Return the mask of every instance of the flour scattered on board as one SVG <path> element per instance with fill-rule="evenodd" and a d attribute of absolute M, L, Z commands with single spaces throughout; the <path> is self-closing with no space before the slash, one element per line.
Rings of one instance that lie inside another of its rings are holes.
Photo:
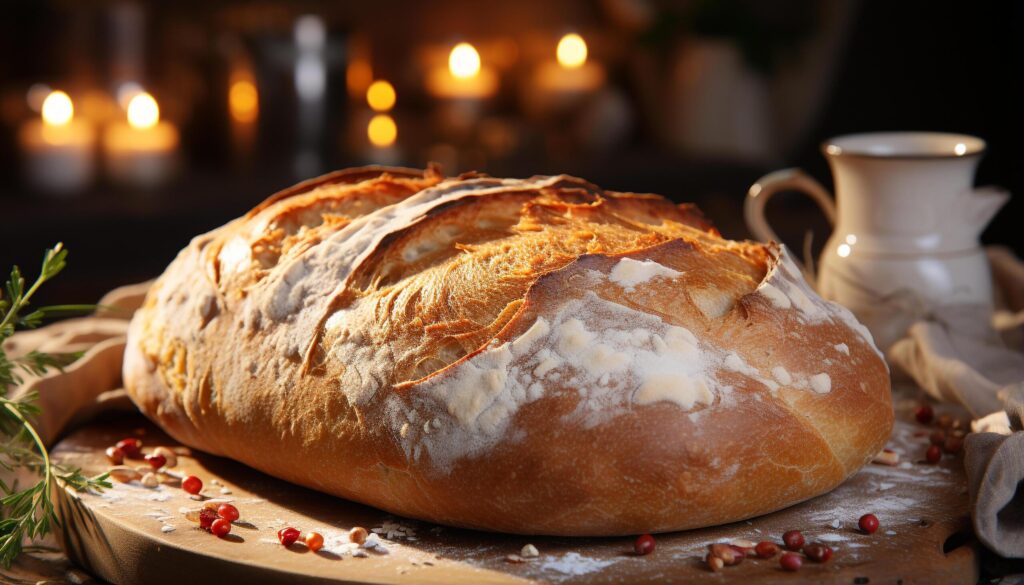
<path fill-rule="evenodd" d="M 604 560 L 584 556 L 574 552 L 569 552 L 559 557 L 549 556 L 545 556 L 540 564 L 540 569 L 544 571 L 556 572 L 568 576 L 578 576 L 600 571 L 618 561 L 606 559 Z"/>

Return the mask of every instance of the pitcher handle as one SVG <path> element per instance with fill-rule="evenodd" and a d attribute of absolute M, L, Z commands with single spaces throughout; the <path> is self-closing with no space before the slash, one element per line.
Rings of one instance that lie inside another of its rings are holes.
<path fill-rule="evenodd" d="M 831 226 L 835 226 L 836 208 L 831 195 L 822 185 L 798 168 L 791 168 L 772 172 L 762 177 L 749 188 L 744 207 L 744 217 L 749 230 L 757 240 L 765 242 L 772 241 L 781 242 L 781 240 L 770 226 L 765 217 L 764 210 L 768 199 L 778 192 L 788 190 L 799 191 L 811 197 L 822 210 Z"/>

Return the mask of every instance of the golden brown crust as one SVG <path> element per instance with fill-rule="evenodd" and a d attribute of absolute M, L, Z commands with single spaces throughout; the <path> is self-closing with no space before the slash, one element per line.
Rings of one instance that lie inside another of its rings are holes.
<path fill-rule="evenodd" d="M 178 439 L 294 482 L 416 518 L 460 526 L 522 533 L 606 535 L 683 529 L 732 521 L 768 512 L 826 492 L 878 453 L 892 426 L 888 371 L 863 328 L 842 308 L 816 297 L 778 246 L 724 241 L 693 206 L 675 206 L 659 196 L 607 192 L 572 177 L 539 177 L 518 181 L 475 176 L 442 181 L 436 172 L 355 170 L 284 192 L 235 222 L 193 240 L 161 278 L 133 322 L 125 362 L 125 385 L 140 408 Z"/>

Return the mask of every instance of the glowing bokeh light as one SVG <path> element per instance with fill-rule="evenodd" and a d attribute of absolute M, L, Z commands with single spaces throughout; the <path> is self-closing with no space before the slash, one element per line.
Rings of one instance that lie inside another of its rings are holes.
<path fill-rule="evenodd" d="M 378 114 L 371 119 L 367 128 L 367 135 L 371 143 L 375 146 L 380 148 L 391 146 L 396 141 L 397 135 L 397 125 L 391 116 L 384 114 Z"/>
<path fill-rule="evenodd" d="M 587 59 L 588 53 L 588 49 L 585 41 L 579 34 L 571 33 L 562 37 L 557 46 L 556 53 L 557 59 L 560 65 L 567 68 L 578 68 L 584 65 Z"/>
<path fill-rule="evenodd" d="M 393 108 L 396 102 L 396 94 L 393 86 L 388 82 L 384 80 L 379 80 L 372 83 L 367 90 L 366 95 L 366 100 L 369 106 L 374 110 L 380 112 L 387 112 Z"/>
<path fill-rule="evenodd" d="M 72 120 L 74 113 L 74 106 L 68 94 L 62 91 L 52 91 L 44 100 L 41 108 L 42 118 L 46 124 L 54 126 L 62 126 L 67 124 Z"/>
<path fill-rule="evenodd" d="M 153 96 L 145 92 L 141 92 L 132 97 L 127 108 L 127 118 L 130 126 L 137 129 L 146 129 L 155 126 L 159 121 L 160 114 L 159 107 Z"/>
<path fill-rule="evenodd" d="M 452 50 L 449 56 L 449 70 L 453 76 L 462 79 L 470 78 L 479 74 L 481 66 L 481 60 L 478 52 L 471 44 L 463 42 L 456 45 Z"/>

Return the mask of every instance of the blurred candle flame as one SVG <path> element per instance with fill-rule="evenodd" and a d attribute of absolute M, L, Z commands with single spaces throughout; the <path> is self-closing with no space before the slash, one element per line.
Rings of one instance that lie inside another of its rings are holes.
<path fill-rule="evenodd" d="M 464 79 L 474 77 L 479 74 L 481 66 L 480 56 L 476 49 L 470 44 L 464 42 L 456 45 L 452 50 L 449 57 L 449 70 L 454 77 Z"/>
<path fill-rule="evenodd" d="M 228 97 L 230 114 L 234 120 L 240 123 L 251 123 L 255 121 L 258 115 L 259 105 L 259 96 L 255 85 L 250 79 L 238 79 L 231 84 Z"/>
<path fill-rule="evenodd" d="M 556 53 L 557 59 L 560 65 L 566 68 L 579 68 L 585 64 L 588 56 L 588 49 L 585 41 L 579 34 L 571 33 L 562 37 L 557 46 Z"/>
<path fill-rule="evenodd" d="M 396 94 L 392 85 L 388 82 L 384 80 L 379 80 L 372 83 L 367 90 L 366 95 L 366 100 L 369 106 L 374 110 L 380 112 L 386 112 L 390 110 L 394 107 L 396 100 Z"/>
<path fill-rule="evenodd" d="M 141 92 L 132 97 L 127 108 L 127 117 L 129 125 L 133 128 L 138 129 L 147 129 L 156 125 L 159 121 L 159 107 L 155 99 L 148 92 Z"/>
<path fill-rule="evenodd" d="M 397 137 L 397 125 L 391 116 L 384 114 L 377 114 L 370 121 L 367 128 L 367 134 L 370 141 L 374 146 L 382 148 L 390 146 L 394 143 Z"/>
<path fill-rule="evenodd" d="M 63 126 L 68 124 L 72 120 L 74 113 L 73 103 L 68 94 L 62 91 L 53 91 L 43 100 L 41 111 L 43 120 L 46 125 L 53 126 Z"/>

